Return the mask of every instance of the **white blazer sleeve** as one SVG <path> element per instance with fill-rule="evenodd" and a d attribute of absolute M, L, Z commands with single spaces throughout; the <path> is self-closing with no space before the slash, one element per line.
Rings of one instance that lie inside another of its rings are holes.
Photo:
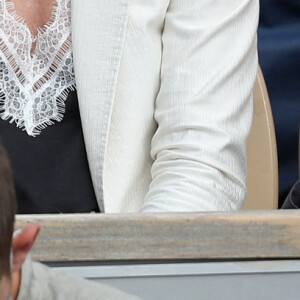
<path fill-rule="evenodd" d="M 152 141 L 151 155 L 154 160 L 152 171 L 152 182 L 142 210 L 155 212 L 164 211 L 224 211 L 237 209 L 241 207 L 246 197 L 245 181 L 246 177 L 246 142 L 251 126 L 253 109 L 252 92 L 257 70 L 257 41 L 256 37 L 259 9 L 259 0 L 170 0 L 162 38 L 163 52 L 161 71 L 161 87 L 156 100 L 155 115 L 158 127 Z"/>

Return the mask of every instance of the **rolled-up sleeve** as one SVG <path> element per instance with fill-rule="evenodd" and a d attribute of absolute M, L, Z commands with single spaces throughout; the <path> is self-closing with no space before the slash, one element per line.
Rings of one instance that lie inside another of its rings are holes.
<path fill-rule="evenodd" d="M 158 127 L 152 139 L 151 154 L 154 161 L 151 171 L 152 181 L 142 209 L 144 211 L 224 211 L 240 209 L 246 197 L 246 142 L 251 128 L 253 109 L 252 92 L 257 70 L 257 43 L 256 34 L 258 22 L 259 0 L 170 0 L 165 22 L 162 38 L 163 49 L 161 71 L 161 84 L 155 105 L 155 117 Z"/>

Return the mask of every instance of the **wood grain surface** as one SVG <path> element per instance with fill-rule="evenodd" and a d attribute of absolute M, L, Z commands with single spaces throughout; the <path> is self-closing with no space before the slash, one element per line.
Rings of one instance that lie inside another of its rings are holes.
<path fill-rule="evenodd" d="M 290 211 L 270 211 L 233 213 L 221 213 L 205 214 L 201 213 L 161 214 L 132 214 L 120 215 L 116 214 L 36 215 L 29 215 L 17 216 L 16 228 L 21 228 L 30 222 L 37 222 L 41 224 L 42 229 L 31 256 L 37 261 L 49 262 L 108 261 L 125 261 L 132 260 L 136 261 L 181 260 L 212 260 L 219 259 L 223 260 L 256 259 L 300 259 L 300 213 L 294 209 Z"/>

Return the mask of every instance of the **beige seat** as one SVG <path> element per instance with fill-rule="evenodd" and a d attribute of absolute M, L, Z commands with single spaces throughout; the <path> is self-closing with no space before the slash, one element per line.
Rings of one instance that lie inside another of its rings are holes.
<path fill-rule="evenodd" d="M 259 69 L 257 78 L 254 89 L 254 114 L 253 123 L 247 147 L 248 176 L 247 181 L 248 196 L 243 209 L 252 210 L 278 209 L 278 173 L 277 150 L 274 126 L 273 118 L 267 90 L 261 69 Z"/>

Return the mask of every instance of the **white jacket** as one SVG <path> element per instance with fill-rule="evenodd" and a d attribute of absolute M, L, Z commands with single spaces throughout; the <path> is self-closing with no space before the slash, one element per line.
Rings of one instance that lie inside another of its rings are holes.
<path fill-rule="evenodd" d="M 240 208 L 246 196 L 245 182 L 246 172 L 245 147 L 252 120 L 252 91 L 257 69 L 256 33 L 258 20 L 259 0 L 87 0 L 72 0 L 72 32 L 75 70 L 81 117 L 90 168 L 97 199 L 101 209 L 108 213 L 146 211 L 196 211 L 229 210 Z"/>

